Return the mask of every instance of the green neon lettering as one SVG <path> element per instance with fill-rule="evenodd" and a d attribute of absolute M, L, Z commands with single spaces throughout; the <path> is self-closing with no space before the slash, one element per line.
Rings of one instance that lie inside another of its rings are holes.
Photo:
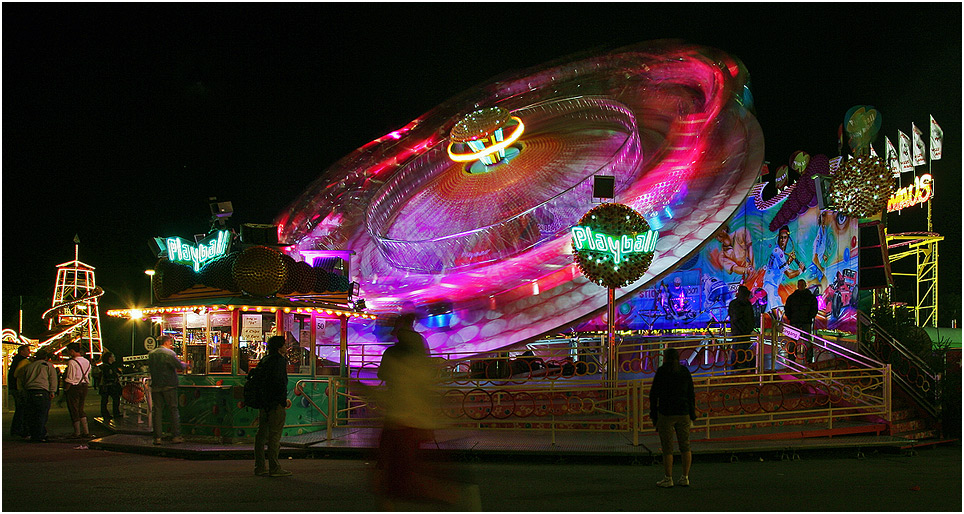
<path fill-rule="evenodd" d="M 202 241 L 196 246 L 178 237 L 172 237 L 166 238 L 166 244 L 168 251 L 168 257 L 170 261 L 192 265 L 195 271 L 199 271 L 204 264 L 222 255 L 226 254 L 230 238 L 228 231 L 219 231 Z"/>
<path fill-rule="evenodd" d="M 593 233 L 591 227 L 575 226 L 571 229 L 573 241 L 573 246 L 576 251 L 589 251 L 611 255 L 614 265 L 618 265 L 631 253 L 654 253 L 659 231 L 652 230 L 632 236 L 622 235 L 617 237 L 602 233 Z"/>

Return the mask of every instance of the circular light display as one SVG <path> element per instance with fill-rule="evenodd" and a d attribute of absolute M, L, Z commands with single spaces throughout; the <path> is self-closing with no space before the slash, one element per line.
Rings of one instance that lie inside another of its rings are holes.
<path fill-rule="evenodd" d="M 573 234 L 573 251 L 576 263 L 583 274 L 594 283 L 609 288 L 623 287 L 634 282 L 644 275 L 653 259 L 655 246 L 658 235 L 640 214 L 626 205 L 615 203 L 607 203 L 594 208 L 586 213 L 572 230 Z"/>
<path fill-rule="evenodd" d="M 521 136 L 525 128 L 520 118 L 510 115 L 509 111 L 501 107 L 496 106 L 475 111 L 466 116 L 455 125 L 450 133 L 451 142 L 448 147 L 449 158 L 457 162 L 467 162 L 477 160 L 484 165 L 490 166 L 498 163 L 508 156 L 507 152 L 512 144 Z M 471 151 L 459 153 L 455 151 L 455 147 L 466 147 Z M 514 154 L 518 154 L 518 149 L 512 149 Z M 511 133 L 507 133 L 506 129 L 511 129 Z"/>
<path fill-rule="evenodd" d="M 659 248 L 643 277 L 617 291 L 617 301 L 645 288 L 647 277 L 654 279 L 695 254 L 742 205 L 763 163 L 763 136 L 746 93 L 747 70 L 738 60 L 718 50 L 684 43 L 657 41 L 547 64 L 519 71 L 462 92 L 404 126 L 362 146 L 324 171 L 277 219 L 279 238 L 301 250 L 351 250 L 351 269 L 373 313 L 396 312 L 410 303 L 421 309 L 444 303 L 456 314 L 445 329 L 425 332 L 432 352 L 489 352 L 553 333 L 607 309 L 607 295 L 598 295 L 599 286 L 581 278 L 572 254 L 572 226 L 592 207 L 593 175 L 615 175 L 614 193 L 659 232 Z M 504 141 L 516 132 L 512 116 L 524 122 L 525 130 L 497 164 L 452 161 L 448 149 L 457 154 L 475 152 L 458 138 L 479 138 L 502 122 Z M 361 344 L 378 342 L 379 332 L 365 325 L 349 325 L 349 339 Z M 470 113 L 493 107 L 505 109 L 479 113 L 452 134 L 452 129 Z"/>
<path fill-rule="evenodd" d="M 829 195 L 838 212 L 855 217 L 869 217 L 881 212 L 887 205 L 888 201 L 894 193 L 894 178 L 880 157 L 863 156 L 849 159 L 832 178 Z"/>

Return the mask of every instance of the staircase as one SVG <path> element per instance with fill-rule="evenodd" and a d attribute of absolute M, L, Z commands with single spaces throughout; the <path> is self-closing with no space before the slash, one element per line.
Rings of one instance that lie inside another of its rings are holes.
<path fill-rule="evenodd" d="M 861 350 L 892 365 L 894 387 L 892 393 L 892 418 L 888 432 L 891 436 L 900 437 L 908 440 L 907 448 L 931 445 L 953 440 L 942 438 L 940 418 L 941 413 L 940 400 L 936 393 L 940 376 L 921 359 L 908 350 L 897 340 L 877 325 L 864 312 L 858 312 L 859 327 L 865 336 L 860 339 Z"/>

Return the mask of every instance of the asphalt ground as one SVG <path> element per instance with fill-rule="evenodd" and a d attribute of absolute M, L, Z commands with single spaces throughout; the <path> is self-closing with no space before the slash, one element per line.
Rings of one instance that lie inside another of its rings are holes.
<path fill-rule="evenodd" d="M 802 452 L 797 460 L 781 460 L 776 453 L 743 454 L 737 463 L 722 456 L 695 456 L 690 487 L 659 488 L 655 484 L 662 476 L 662 466 L 647 462 L 585 460 L 571 457 L 474 459 L 445 464 L 446 475 L 479 485 L 482 510 L 489 511 L 926 511 L 962 511 L 961 446 L 957 443 L 902 452 L 889 449 L 864 451 L 861 458 L 852 450 Z M 63 439 L 71 430 L 66 408 L 53 407 L 48 425 L 52 442 L 38 445 L 8 436 L 11 413 L 5 406 L 3 413 L 2 511 L 174 511 L 178 512 L 281 511 L 374 511 L 379 507 L 371 486 L 373 460 L 365 458 L 292 458 L 284 466 L 295 474 L 284 478 L 256 477 L 250 460 L 192 460 L 89 449 L 83 441 Z M 434 504 L 398 504 L 399 510 L 454 510 L 446 506 Z M 96 393 L 89 396 L 87 412 L 92 416 L 100 409 Z"/>

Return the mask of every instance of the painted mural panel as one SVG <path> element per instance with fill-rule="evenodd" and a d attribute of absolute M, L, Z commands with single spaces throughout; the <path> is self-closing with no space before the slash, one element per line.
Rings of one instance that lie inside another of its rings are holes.
<path fill-rule="evenodd" d="M 696 255 L 655 285 L 617 306 L 617 327 L 622 330 L 702 329 L 727 319 L 727 306 L 740 284 L 744 284 L 753 292 L 752 301 L 756 312 L 773 311 L 782 317 L 784 302 L 796 287 L 797 281 L 803 278 L 818 300 L 819 309 L 815 328 L 854 332 L 857 298 L 857 220 L 811 206 L 774 233 L 769 225 L 786 200 L 763 202 L 763 210 L 759 208 L 752 194 L 728 225 Z M 601 317 L 583 324 L 576 330 L 604 330 L 606 322 Z"/>

